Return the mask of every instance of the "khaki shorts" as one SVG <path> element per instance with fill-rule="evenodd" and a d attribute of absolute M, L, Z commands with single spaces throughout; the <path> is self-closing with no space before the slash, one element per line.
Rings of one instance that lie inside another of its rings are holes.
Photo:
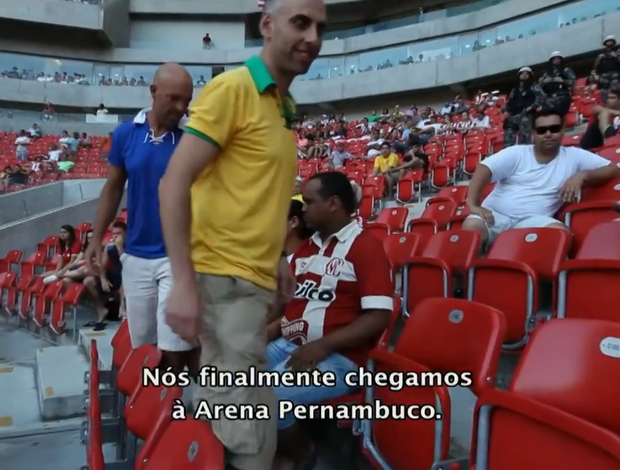
<path fill-rule="evenodd" d="M 222 371 L 248 371 L 250 367 L 265 368 L 267 314 L 274 299 L 274 293 L 245 280 L 231 277 L 198 274 L 197 278 L 203 301 L 203 323 L 200 337 L 201 349 L 201 366 L 213 366 Z M 271 420 L 229 420 L 224 418 L 210 422 L 213 430 L 228 452 L 228 463 L 241 470 L 262 470 L 271 468 L 277 445 L 277 413 L 275 396 L 270 387 L 219 387 L 197 387 L 193 406 L 198 406 L 199 401 L 206 400 L 210 405 L 247 404 L 264 404 L 269 405 Z"/>

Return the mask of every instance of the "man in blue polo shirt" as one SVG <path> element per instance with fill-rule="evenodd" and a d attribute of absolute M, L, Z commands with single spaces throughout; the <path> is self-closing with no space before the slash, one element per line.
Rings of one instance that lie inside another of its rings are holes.
<path fill-rule="evenodd" d="M 141 111 L 134 119 L 118 126 L 111 137 L 111 146 L 108 156 L 109 164 L 108 177 L 101 194 L 92 239 L 85 257 L 91 269 L 100 262 L 102 241 L 107 228 L 117 214 L 127 181 L 127 205 L 128 225 L 125 251 L 121 258 L 123 266 L 122 276 L 126 302 L 128 324 L 132 345 L 135 349 L 143 344 L 155 344 L 163 351 L 161 367 L 172 367 L 180 372 L 186 365 L 194 375 L 199 367 L 196 345 L 184 341 L 170 329 L 165 320 L 164 309 L 172 284 L 171 273 L 160 222 L 158 188 L 160 180 L 183 133 L 186 112 L 192 98 L 193 88 L 192 78 L 180 64 L 166 63 L 159 68 L 150 87 L 152 98 L 152 107 Z"/>

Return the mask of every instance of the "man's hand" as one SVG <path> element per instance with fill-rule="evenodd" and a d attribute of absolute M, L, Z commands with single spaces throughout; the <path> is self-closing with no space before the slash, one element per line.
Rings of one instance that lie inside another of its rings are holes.
<path fill-rule="evenodd" d="M 102 251 L 103 251 L 101 239 L 96 239 L 93 237 L 90 242 L 84 254 L 85 265 L 89 273 L 94 275 L 98 275 L 101 265 Z"/>
<path fill-rule="evenodd" d="M 583 173 L 579 172 L 572 176 L 565 182 L 563 186 L 560 190 L 560 194 L 564 202 L 569 203 L 576 202 L 579 195 L 584 182 L 585 178 Z"/>
<path fill-rule="evenodd" d="M 494 223 L 494 219 L 493 215 L 491 211 L 483 207 L 479 206 L 470 206 L 470 213 L 479 216 L 488 226 L 492 226 Z"/>
<path fill-rule="evenodd" d="M 111 284 L 107 279 L 102 277 L 100 279 L 102 290 L 102 291 L 106 293 L 110 293 L 111 291 Z"/>
<path fill-rule="evenodd" d="M 293 295 L 296 289 L 296 280 L 286 257 L 281 257 L 278 267 L 278 278 L 276 302 L 280 305 L 286 305 Z"/>
<path fill-rule="evenodd" d="M 312 341 L 301 346 L 294 351 L 285 365 L 295 371 L 308 371 L 316 368 L 320 362 L 324 361 L 328 357 L 330 353 L 327 349 L 323 347 L 320 341 Z"/>
<path fill-rule="evenodd" d="M 195 279 L 185 280 L 178 279 L 173 283 L 173 287 L 167 300 L 166 321 L 172 330 L 183 339 L 188 342 L 195 342 L 198 338 L 201 330 L 202 300 Z"/>

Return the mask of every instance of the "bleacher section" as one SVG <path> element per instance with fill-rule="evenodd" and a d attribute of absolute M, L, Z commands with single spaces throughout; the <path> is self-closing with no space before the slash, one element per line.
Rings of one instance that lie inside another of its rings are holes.
<path fill-rule="evenodd" d="M 346 149 L 356 156 L 341 170 L 362 186 L 363 198 L 358 212 L 366 229 L 382 240 L 397 275 L 396 305 L 390 326 L 371 354 L 369 367 L 384 372 L 471 372 L 474 381 L 466 387 L 477 398 L 473 420 L 467 424 L 473 440 L 465 453 L 454 450 L 454 416 L 467 411 L 445 386 L 407 387 L 395 392 L 385 388 L 367 388 L 336 402 L 435 405 L 443 416 L 442 421 L 400 420 L 339 422 L 375 469 L 398 470 L 466 470 L 540 470 L 552 468 L 612 470 L 620 469 L 620 430 L 615 420 L 620 384 L 615 378 L 620 356 L 620 338 L 615 287 L 620 279 L 619 225 L 615 209 L 620 182 L 583 191 L 579 202 L 564 207 L 556 216 L 574 232 L 572 242 L 565 232 L 547 228 L 510 230 L 500 235 L 483 258 L 478 234 L 461 230 L 466 211 L 467 181 L 480 161 L 501 149 L 503 138 L 501 105 L 506 97 L 500 97 L 498 106 L 487 110 L 492 129 L 436 136 L 424 147 L 431 160 L 428 172 L 414 171 L 398 183 L 396 203 L 384 200 L 385 180 L 371 175 L 372 162 L 363 156 L 367 142 L 359 131 L 359 122 L 349 122 Z M 82 393 L 87 395 L 86 416 L 82 430 L 88 470 L 139 469 L 223 469 L 224 451 L 205 421 L 170 421 L 171 405 L 184 394 L 176 387 L 143 387 L 140 382 L 142 367 L 155 367 L 159 361 L 158 349 L 146 345 L 132 351 L 125 321 L 118 329 L 99 332 L 82 329 L 83 286 L 56 281 L 46 285 L 38 275 L 56 265 L 56 234 L 43 234 L 31 253 L 11 250 L 0 262 L 2 306 L 11 321 L 28 327 L 66 347 L 43 348 L 36 353 L 42 418 L 56 419 L 79 415 Z M 588 119 L 599 97 L 586 94 L 582 80 L 577 84 L 567 125 L 573 127 Z M 329 168 L 323 159 L 300 159 L 298 172 L 303 179 Z M 80 153 L 80 165 L 101 175 L 104 167 L 97 150 Z M 610 139 L 598 153 L 620 164 L 620 139 Z M 511 378 L 502 377 L 501 363 L 506 360 L 519 362 Z M 49 374 L 50 362 L 72 369 Z M 580 135 L 566 137 L 564 145 L 579 145 Z M 48 135 L 40 144 L 42 151 L 58 138 Z M 347 462 L 352 468 L 361 469 L 356 452 Z M 91 226 L 88 221 L 76 227 L 81 238 Z M 116 456 L 107 450 L 110 443 L 116 444 Z M 78 354 L 78 346 L 87 353 L 88 361 Z M 85 393 L 81 376 L 87 369 Z M 9 150 L 10 137 L 1 144 Z"/>

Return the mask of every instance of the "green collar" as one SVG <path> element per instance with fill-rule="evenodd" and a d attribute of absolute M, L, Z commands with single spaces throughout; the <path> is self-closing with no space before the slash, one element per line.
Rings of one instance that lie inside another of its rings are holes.
<path fill-rule="evenodd" d="M 244 65 L 248 70 L 253 80 L 258 92 L 261 94 L 271 88 L 276 86 L 275 81 L 268 70 L 264 62 L 260 56 L 254 56 L 244 63 Z M 282 113 L 286 122 L 285 126 L 290 129 L 293 123 L 297 119 L 296 108 L 296 104 L 290 92 L 287 92 L 286 98 L 282 100 Z"/>

